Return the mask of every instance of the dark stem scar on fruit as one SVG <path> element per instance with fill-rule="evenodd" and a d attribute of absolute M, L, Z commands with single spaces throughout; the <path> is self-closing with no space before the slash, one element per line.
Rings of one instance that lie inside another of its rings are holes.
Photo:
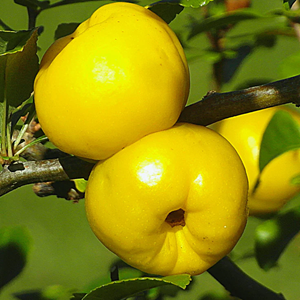
<path fill-rule="evenodd" d="M 185 227 L 185 220 L 184 216 L 185 212 L 183 209 L 180 209 L 173 211 L 169 213 L 165 220 L 171 227 L 179 226 L 179 225 L 183 227 L 184 225 Z"/>

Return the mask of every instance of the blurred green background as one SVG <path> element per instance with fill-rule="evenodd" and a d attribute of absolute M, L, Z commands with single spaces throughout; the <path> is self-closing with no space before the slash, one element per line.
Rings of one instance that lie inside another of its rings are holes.
<path fill-rule="evenodd" d="M 96 238 L 90 229 L 85 216 L 84 205 L 84 200 L 74 203 L 53 197 L 41 198 L 34 195 L 31 186 L 27 186 L 14 191 L 0 199 L 0 226 L 10 226 L 21 225 L 27 227 L 33 239 L 33 247 L 30 252 L 27 264 L 21 275 L 11 282 L 0 294 L 0 300 L 14 300 L 13 293 L 43 288 L 53 285 L 60 285 L 68 289 L 81 292 L 94 281 L 109 275 L 109 269 L 116 256 L 107 250 Z M 286 299 L 300 299 L 300 287 L 299 283 L 300 267 L 300 236 L 295 238 L 281 257 L 278 266 L 267 272 L 260 269 L 253 258 L 238 259 L 242 256 L 253 252 L 255 227 L 263 221 L 256 218 L 250 218 L 245 233 L 233 252 L 232 257 L 243 270 L 251 276 L 275 291 L 283 293 Z M 294 75 L 295 68 L 283 68 L 294 54 L 299 54 L 300 44 L 296 37 L 280 36 L 276 40 L 272 47 L 262 46 L 255 48 L 242 63 L 230 82 L 224 85 L 223 90 L 228 91 L 249 85 L 252 81 L 256 83 L 273 81 Z M 95 1 L 64 6 L 44 11 L 38 18 L 37 26 L 43 25 L 45 29 L 39 40 L 40 57 L 54 40 L 54 33 L 59 23 L 81 22 L 89 17 L 93 11 L 105 2 Z M 212 57 L 204 54 L 209 45 L 205 34 L 202 34 L 188 42 L 189 47 L 186 51 L 189 61 L 191 76 L 191 91 L 189 103 L 199 100 L 211 89 Z M 208 292 L 222 293 L 223 289 L 207 272 L 199 276 L 193 278 L 194 284 L 186 291 L 180 291 L 175 299 L 191 299 L 200 300 Z M 11 27 L 16 30 L 27 29 L 27 13 L 25 8 L 15 4 L 12 0 L 1 0 L 0 9 L 0 18 Z M 280 26 L 271 21 L 265 20 L 260 22 L 254 21 L 244 21 L 232 30 L 230 42 L 234 44 L 236 36 L 242 33 L 249 33 L 266 28 L 270 29 Z M 178 34 L 181 39 L 186 43 L 187 29 L 191 18 L 198 18 L 201 12 L 197 9 L 186 9 L 170 25 Z M 265 12 L 282 6 L 282 0 L 254 0 L 251 7 L 261 12 Z M 296 197 L 287 205 L 289 207 L 300 203 L 300 197 Z M 144 6 L 152 1 L 142 1 Z"/>

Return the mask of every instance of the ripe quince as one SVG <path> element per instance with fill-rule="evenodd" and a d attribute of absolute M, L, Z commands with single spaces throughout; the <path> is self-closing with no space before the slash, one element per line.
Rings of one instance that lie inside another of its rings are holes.
<path fill-rule="evenodd" d="M 97 163 L 88 180 L 85 203 L 88 220 L 94 233 L 105 246 L 130 265 L 150 274 L 167 275 L 184 273 L 194 275 L 202 273 L 231 251 L 241 236 L 247 220 L 247 202 L 248 184 L 244 167 L 236 151 L 225 139 L 215 132 L 205 127 L 184 123 L 180 123 L 169 129 L 151 134 L 132 144 L 106 160 Z"/>
<path fill-rule="evenodd" d="M 281 209 L 285 205 L 287 201 L 300 192 L 300 186 L 291 184 L 291 179 L 300 173 L 300 150 L 293 150 L 285 153 L 272 160 L 263 170 L 260 176 L 260 182 L 257 188 L 254 190 L 255 185 L 259 175 L 259 157 L 261 141 L 266 128 L 274 114 L 279 110 L 284 110 L 290 113 L 295 120 L 300 124 L 300 114 L 290 109 L 280 106 L 249 113 L 229 118 L 213 124 L 212 128 L 225 137 L 235 148 L 239 154 L 245 166 L 249 182 L 249 197 L 248 204 L 251 215 L 260 215 L 274 213 Z"/>
<path fill-rule="evenodd" d="M 186 103 L 189 92 L 189 70 L 183 49 L 175 34 L 163 20 L 148 9 L 135 4 L 118 2 L 105 5 L 96 10 L 90 18 L 84 22 L 71 34 L 56 41 L 48 50 L 41 61 L 40 70 L 36 78 L 34 87 L 36 111 L 43 130 L 52 142 L 63 151 L 84 158 L 96 160 L 105 159 L 148 134 L 169 128 L 174 125 Z"/>

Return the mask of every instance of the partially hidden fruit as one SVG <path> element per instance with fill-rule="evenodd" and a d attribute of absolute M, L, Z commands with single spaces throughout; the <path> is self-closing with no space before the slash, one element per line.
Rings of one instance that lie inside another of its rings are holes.
<path fill-rule="evenodd" d="M 231 251 L 241 236 L 247 220 L 247 203 L 248 184 L 243 164 L 233 147 L 221 136 L 208 128 L 191 124 L 181 123 L 167 130 L 151 134 L 120 151 L 109 159 L 97 163 L 89 177 L 86 193 L 86 212 L 91 227 L 96 235 L 104 245 L 130 265 L 150 274 L 168 275 L 185 273 L 195 275 L 202 273 Z"/>
<path fill-rule="evenodd" d="M 255 185 L 259 175 L 259 157 L 261 141 L 266 128 L 274 114 L 279 110 L 284 110 L 290 113 L 296 121 L 300 124 L 300 114 L 285 107 L 280 106 L 229 118 L 213 124 L 212 128 L 225 137 L 235 148 L 239 154 L 245 166 L 249 181 L 249 197 L 248 204 L 251 215 L 259 215 L 277 212 L 289 200 L 300 191 L 300 186 L 291 184 L 291 179 L 300 173 L 300 152 L 297 150 L 287 152 L 272 160 L 261 173 L 259 186 L 254 190 Z"/>
<path fill-rule="evenodd" d="M 147 134 L 166 129 L 174 125 L 186 103 L 189 91 L 189 73 L 186 59 L 182 48 L 175 34 L 165 22 L 150 10 L 135 4 L 118 2 L 102 6 L 87 20 L 80 25 L 73 33 L 56 41 L 45 54 L 41 62 L 40 70 L 35 81 L 35 103 L 38 117 L 44 132 L 57 147 L 66 152 L 81 157 L 97 160 L 105 159 Z"/>
<path fill-rule="evenodd" d="M 227 13 L 228 12 L 236 11 L 237 10 L 246 8 L 250 6 L 251 4 L 251 0 L 225 0 L 225 5 Z"/>

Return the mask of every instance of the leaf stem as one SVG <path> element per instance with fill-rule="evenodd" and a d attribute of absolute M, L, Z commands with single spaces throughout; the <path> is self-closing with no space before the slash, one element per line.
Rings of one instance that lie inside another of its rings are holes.
<path fill-rule="evenodd" d="M 28 17 L 28 28 L 29 30 L 35 28 L 36 26 L 36 21 L 38 16 L 40 12 L 39 10 L 34 10 L 33 8 L 27 7 Z"/>
<path fill-rule="evenodd" d="M 6 125 L 5 127 L 6 121 L 6 101 L 3 102 L 4 106 L 2 114 L 2 123 L 1 136 L 2 134 L 1 141 L 1 155 L 3 156 L 7 156 L 6 145 Z"/>
<path fill-rule="evenodd" d="M 35 115 L 35 112 L 34 105 L 32 105 L 31 108 L 27 114 L 26 116 L 26 120 L 24 124 L 23 124 L 21 129 L 14 143 L 14 150 L 16 150 L 16 149 L 23 137 L 29 126 L 29 124 L 33 119 Z"/>
<path fill-rule="evenodd" d="M 11 137 L 10 124 L 7 124 L 6 130 L 7 136 L 6 135 L 7 141 L 7 153 L 8 157 L 12 157 L 13 155 L 11 140 Z"/>
<path fill-rule="evenodd" d="M 1 141 L 1 155 L 3 156 L 7 156 L 6 143 L 7 143 L 6 136 L 6 131 L 8 116 L 8 105 L 6 95 L 6 72 L 7 56 L 4 56 L 4 65 L 1 82 L 3 82 L 3 92 L 0 96 L 3 99 L 0 99 L 0 103 L 2 102 L 3 104 L 2 119 L 1 136 L 2 134 Z"/>
<path fill-rule="evenodd" d="M 23 151 L 27 149 L 27 148 L 32 146 L 43 141 L 49 140 L 47 139 L 49 138 L 45 136 L 41 136 L 43 137 L 40 137 L 36 139 L 30 143 L 23 147 L 15 153 L 15 157 L 16 156 L 20 155 Z"/>
<path fill-rule="evenodd" d="M 15 141 L 14 142 L 14 150 L 16 150 L 16 149 L 19 144 L 21 140 L 29 125 L 30 124 L 24 124 L 21 129 Z"/>

